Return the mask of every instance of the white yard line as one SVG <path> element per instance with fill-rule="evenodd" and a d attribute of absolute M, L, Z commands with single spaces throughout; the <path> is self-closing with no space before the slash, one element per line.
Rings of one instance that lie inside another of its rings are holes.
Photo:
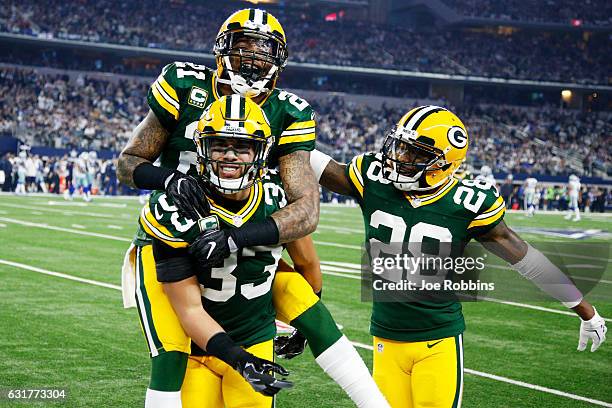
<path fill-rule="evenodd" d="M 77 215 L 94 217 L 99 218 L 105 218 L 115 220 L 122 218 L 127 221 L 127 217 L 123 214 L 119 216 L 110 214 L 91 212 L 78 211 L 66 209 L 61 209 L 38 206 L 39 207 L 33 206 L 21 205 L 6 203 L 0 203 L 0 206 L 4 207 L 20 209 L 27 209 L 48 212 L 60 213 L 64 215 Z M 130 220 L 134 220 L 138 217 L 138 213 L 136 211 L 133 216 L 130 216 Z M 0 214 L 7 214 L 7 211 L 0 211 Z"/>
<path fill-rule="evenodd" d="M 28 265 L 21 263 L 14 262 L 2 259 L 0 259 L 0 264 L 2 264 L 43 274 L 57 277 L 79 282 L 97 286 L 104 287 L 117 290 L 121 290 L 120 286 L 94 280 L 82 278 L 75 276 L 63 273 L 51 271 L 44 269 Z"/>
<path fill-rule="evenodd" d="M 41 224 L 4 217 L 0 217 L 0 221 L 36 228 L 39 228 L 57 231 L 70 233 L 89 236 L 119 241 L 127 242 L 131 242 L 132 239 L 125 237 L 121 237 L 85 231 L 74 229 L 52 226 L 44 224 Z"/>
<path fill-rule="evenodd" d="M 612 408 L 612 404 L 602 401 L 570 393 L 517 380 L 471 369 L 465 368 L 465 373 L 529 389 L 558 396 L 579 401 L 587 402 L 595 405 Z M 94 280 L 81 278 L 63 273 L 56 272 L 16 262 L 0 259 L 0 264 L 6 265 L 21 269 L 78 282 L 121 291 L 120 286 Z M 357 342 L 352 342 L 353 346 L 373 351 L 373 346 Z"/>

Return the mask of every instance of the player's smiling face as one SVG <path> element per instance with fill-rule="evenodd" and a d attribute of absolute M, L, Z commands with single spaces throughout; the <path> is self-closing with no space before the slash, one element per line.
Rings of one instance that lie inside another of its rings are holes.
<path fill-rule="evenodd" d="M 221 179 L 237 179 L 243 176 L 247 169 L 246 163 L 252 163 L 255 156 L 255 149 L 252 141 L 226 138 L 211 139 L 210 146 L 210 151 L 213 162 L 213 170 Z"/>

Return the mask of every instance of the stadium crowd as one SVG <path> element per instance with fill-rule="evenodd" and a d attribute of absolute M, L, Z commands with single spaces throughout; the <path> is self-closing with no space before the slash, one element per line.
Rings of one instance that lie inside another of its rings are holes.
<path fill-rule="evenodd" d="M 327 22 L 310 8 L 281 8 L 278 17 L 285 22 L 291 61 L 368 67 L 402 69 L 411 71 L 589 83 L 608 83 L 612 62 L 607 57 L 610 53 L 610 42 L 606 36 L 584 36 L 580 33 L 519 32 L 502 34 L 481 31 L 415 30 L 346 21 Z M 191 3 L 179 4 L 161 0 L 131 3 L 114 0 L 50 1 L 41 3 L 34 0 L 10 0 L 6 6 L 0 9 L 0 31 L 45 37 L 112 43 L 148 47 L 211 52 L 216 32 L 223 21 L 235 8 L 235 4 L 211 7 L 206 4 Z"/>
<path fill-rule="evenodd" d="M 23 143 L 36 146 L 75 149 L 120 151 L 127 141 L 133 129 L 147 113 L 146 101 L 147 84 L 138 78 L 127 80 L 104 80 L 81 75 L 71 80 L 65 75 L 44 74 L 30 69 L 14 68 L 1 68 L 0 73 L 0 133 L 16 135 Z M 594 112 L 588 113 L 555 107 L 531 108 L 490 105 L 471 105 L 467 108 L 454 109 L 464 120 L 472 136 L 470 161 L 476 168 L 486 163 L 500 172 L 560 175 L 572 173 L 589 176 L 609 174 L 612 170 L 612 140 L 612 112 Z M 357 104 L 344 97 L 333 96 L 309 101 L 318 113 L 318 139 L 337 157 L 345 160 L 360 152 L 379 149 L 384 135 L 411 106 L 391 107 L 384 105 L 377 109 L 361 104 Z"/>
<path fill-rule="evenodd" d="M 81 76 L 70 82 L 68 76 L 42 74 L 31 69 L 1 68 L 0 73 L 0 133 L 18 134 L 22 142 L 30 145 L 72 149 L 77 148 L 92 150 L 121 150 L 129 138 L 133 129 L 146 113 L 146 105 L 144 101 L 148 87 L 146 83 L 138 80 L 122 81 L 107 81 Z"/>
<path fill-rule="evenodd" d="M 504 0 L 503 2 L 495 0 L 442 0 L 448 5 L 453 8 L 459 13 L 466 16 L 499 19 L 522 21 L 539 22 L 570 23 L 574 20 L 580 20 L 580 23 L 598 26 L 612 26 L 612 4 L 605 0 L 589 0 L 581 2 L 579 7 L 574 0 Z M 537 9 L 537 13 L 532 12 Z"/>

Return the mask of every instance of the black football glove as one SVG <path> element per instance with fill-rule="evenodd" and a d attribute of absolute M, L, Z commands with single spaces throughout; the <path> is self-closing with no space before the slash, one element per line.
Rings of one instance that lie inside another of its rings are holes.
<path fill-rule="evenodd" d="M 287 380 L 274 378 L 274 373 L 284 376 L 290 375 L 288 371 L 278 364 L 264 359 L 259 358 L 245 351 L 243 352 L 237 360 L 234 368 L 242 375 L 255 391 L 267 396 L 273 396 L 281 390 L 292 387 L 293 383 Z"/>
<path fill-rule="evenodd" d="M 307 344 L 307 340 L 303 334 L 297 330 L 294 330 L 292 334 L 288 336 L 277 336 L 275 339 L 274 347 L 276 355 L 281 358 L 286 359 L 291 359 L 303 353 Z"/>
<path fill-rule="evenodd" d="M 201 182 L 195 177 L 183 174 L 179 171 L 175 171 L 165 180 L 165 190 L 167 195 L 171 198 L 179 213 L 184 217 L 196 221 L 209 215 L 210 211 L 210 206 L 206 198 L 205 190 Z"/>
<path fill-rule="evenodd" d="M 189 247 L 189 254 L 194 257 L 202 268 L 211 268 L 220 263 L 231 254 L 229 241 L 230 237 L 228 230 L 208 230 L 200 233 L 194 241 Z"/>
<path fill-rule="evenodd" d="M 238 346 L 233 341 L 226 332 L 220 332 L 210 338 L 206 347 L 209 354 L 218 358 L 226 363 L 237 371 L 251 386 L 255 391 L 267 396 L 273 396 L 282 389 L 292 387 L 293 383 L 289 381 L 274 378 L 274 373 L 286 376 L 290 374 L 283 367 L 273 362 L 263 359 L 257 357 Z"/>

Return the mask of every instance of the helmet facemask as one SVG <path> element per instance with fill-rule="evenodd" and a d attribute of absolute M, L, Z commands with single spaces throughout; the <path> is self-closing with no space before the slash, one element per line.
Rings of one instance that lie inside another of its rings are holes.
<path fill-rule="evenodd" d="M 257 131 L 253 134 L 220 131 L 220 132 L 205 128 L 202 132 L 196 131 L 194 137 L 196 144 L 199 164 L 198 169 L 200 176 L 208 183 L 222 193 L 231 194 L 250 188 L 253 184 L 265 174 L 267 157 L 271 143 L 262 132 Z"/>
<path fill-rule="evenodd" d="M 396 127 L 389 132 L 384 141 L 382 149 L 383 177 L 393 183 L 396 188 L 403 191 L 423 191 L 432 189 L 442 184 L 446 178 L 434 185 L 428 185 L 426 174 L 447 169 L 449 165 L 444 158 L 445 152 L 433 146 L 433 140 L 424 136 L 418 136 L 415 131 L 406 130 L 400 127 Z"/>
<path fill-rule="evenodd" d="M 262 32 L 261 29 L 242 29 L 235 31 L 227 31 L 218 36 L 214 49 L 221 74 L 217 81 L 231 86 L 233 91 L 243 96 L 252 98 L 270 92 L 274 87 L 279 73 L 285 67 L 287 60 L 287 52 L 284 42 L 280 41 L 274 34 Z"/>

